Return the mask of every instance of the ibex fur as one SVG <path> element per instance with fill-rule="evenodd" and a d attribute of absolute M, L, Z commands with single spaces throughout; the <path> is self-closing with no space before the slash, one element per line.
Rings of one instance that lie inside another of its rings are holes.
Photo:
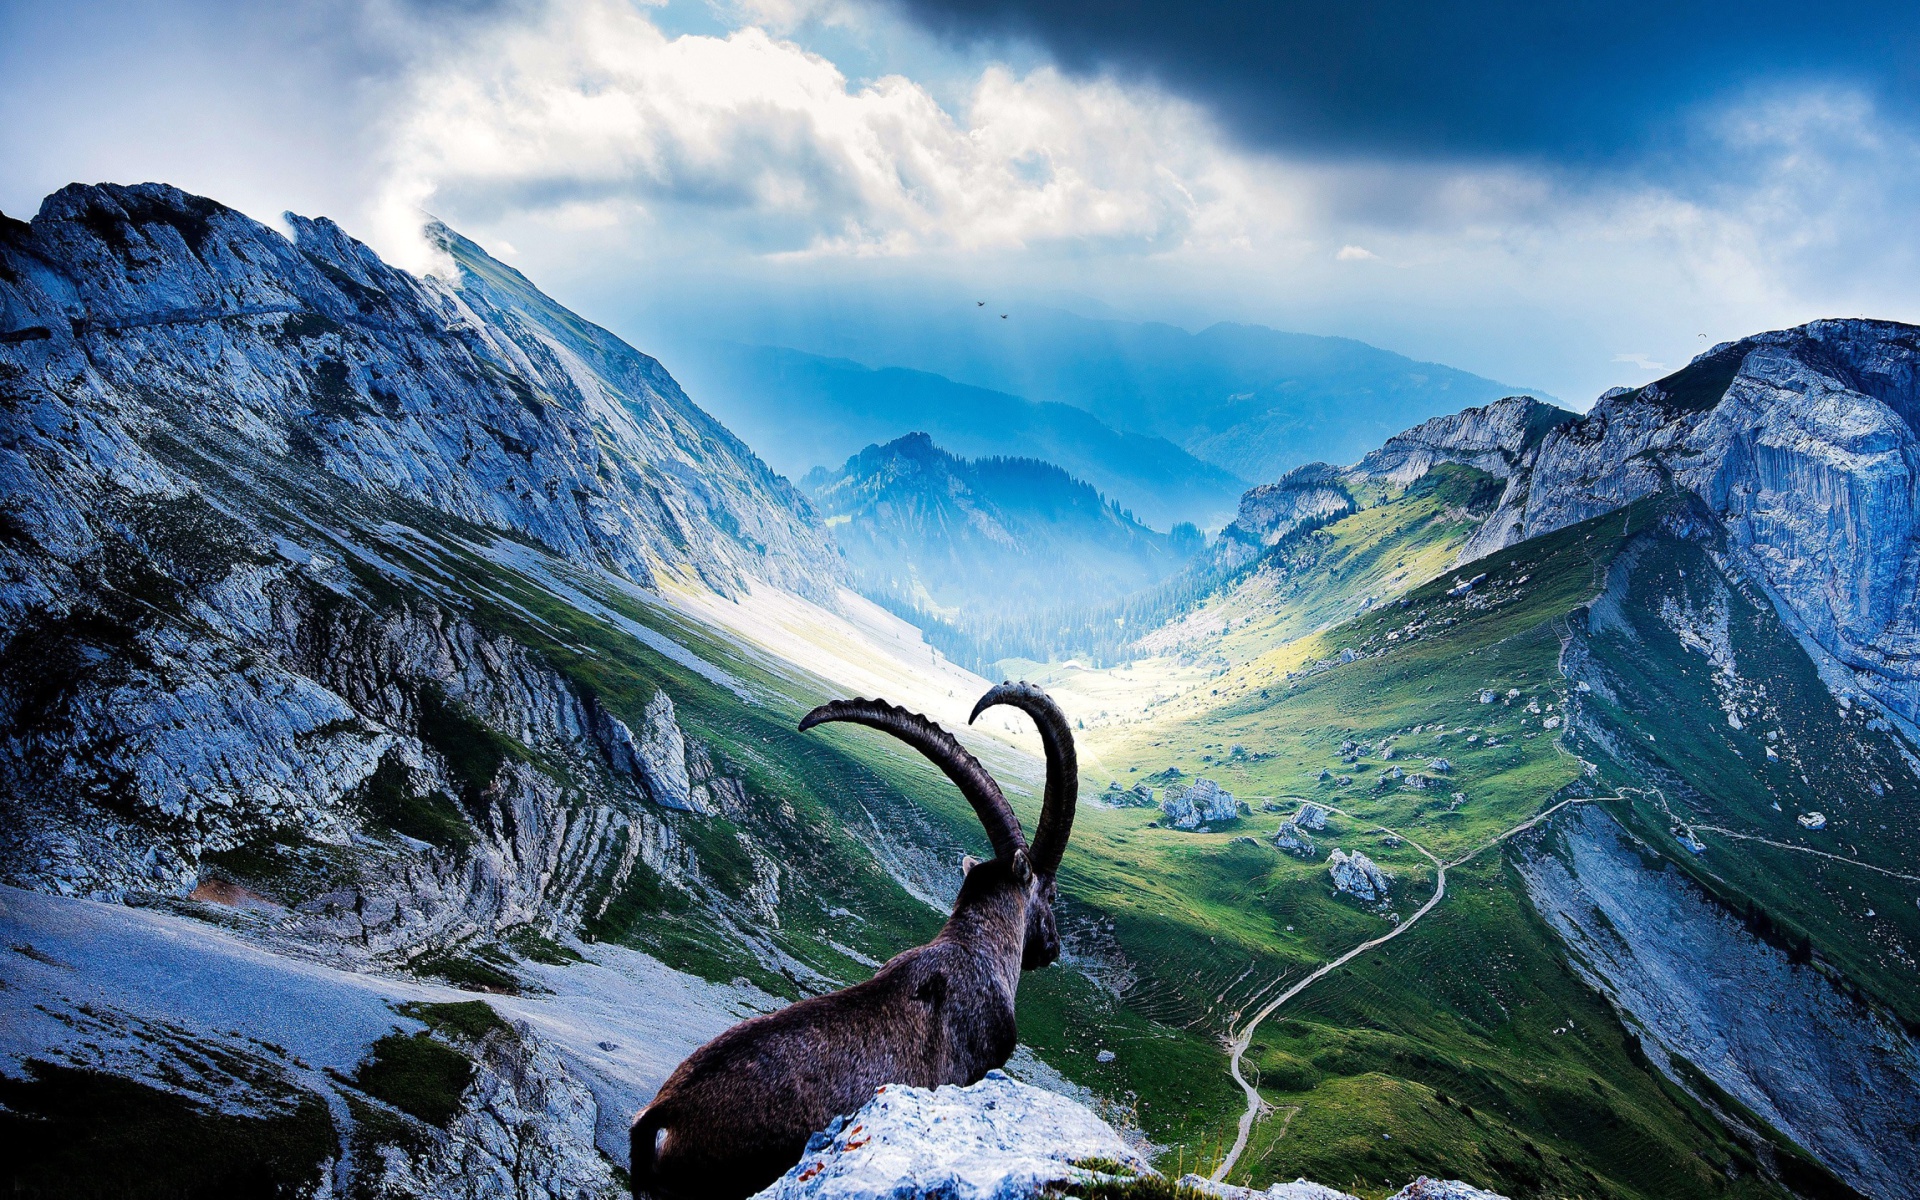
<path fill-rule="evenodd" d="M 1036 720 L 1047 757 L 1047 779 L 1039 824 L 1030 847 L 994 778 L 950 734 L 928 719 L 880 701 L 841 700 L 816 708 L 799 723 L 801 731 L 831 721 L 855 722 L 888 732 L 920 750 L 959 787 L 986 829 L 995 857 L 968 868 L 951 915 L 932 942 L 896 955 L 864 983 L 742 1022 L 701 1047 L 672 1073 L 630 1131 L 634 1195 L 659 1200 L 723 1200 L 746 1197 L 767 1186 L 798 1161 L 811 1134 L 864 1104 L 880 1085 L 898 1083 L 924 1087 L 972 1083 L 1006 1062 L 1016 1045 L 1015 996 L 1021 971 L 1043 967 L 1059 957 L 1054 911 L 1055 877 L 1070 833 L 1079 781 L 1071 730 L 1057 706 L 1040 689 L 1024 683 L 998 685 L 982 696 L 972 715 L 1001 703 L 1022 709 Z"/>

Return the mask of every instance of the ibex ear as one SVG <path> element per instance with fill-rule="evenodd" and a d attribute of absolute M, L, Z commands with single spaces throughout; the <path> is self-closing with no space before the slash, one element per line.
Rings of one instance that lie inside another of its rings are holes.
<path fill-rule="evenodd" d="M 1030 863 L 1027 850 L 1023 848 L 1015 851 L 1012 860 L 1012 872 L 1015 879 L 1019 884 L 1024 885 L 1030 883 L 1033 877 L 1033 873 Z"/>
<path fill-rule="evenodd" d="M 983 861 L 972 855 L 967 854 L 962 856 L 960 863 L 961 869 L 964 876 L 969 873 Z"/>

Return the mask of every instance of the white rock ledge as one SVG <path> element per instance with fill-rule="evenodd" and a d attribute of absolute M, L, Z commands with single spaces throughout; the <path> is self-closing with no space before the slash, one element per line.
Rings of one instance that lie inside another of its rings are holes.
<path fill-rule="evenodd" d="M 1110 1126 L 1074 1100 L 1018 1082 L 997 1069 L 976 1085 L 929 1090 L 901 1085 L 884 1086 L 855 1115 L 840 1118 L 812 1139 L 802 1161 L 754 1200 L 1024 1200 L 1041 1195 L 1050 1185 L 1092 1176 L 1072 1164 L 1100 1158 L 1149 1175 L 1152 1169 Z M 1356 1200 L 1346 1193 L 1304 1180 L 1275 1184 L 1263 1191 L 1219 1184 L 1191 1174 L 1178 1182 L 1224 1200 Z M 1436 1181 L 1422 1177 L 1399 1192 L 1393 1200 L 1506 1200 L 1458 1181 Z"/>
<path fill-rule="evenodd" d="M 1073 1100 L 1017 1082 L 998 1069 L 970 1087 L 947 1086 L 930 1090 L 901 1085 L 883 1086 L 864 1107 L 815 1136 L 801 1162 L 755 1200 L 916 1200 L 1018 1200 L 1076 1175 L 1072 1162 L 1099 1157 L 1147 1171 L 1147 1164 L 1111 1127 Z"/>

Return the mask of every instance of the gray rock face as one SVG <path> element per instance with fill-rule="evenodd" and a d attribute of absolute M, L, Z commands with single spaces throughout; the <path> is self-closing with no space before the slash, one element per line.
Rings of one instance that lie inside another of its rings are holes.
<path fill-rule="evenodd" d="M 635 803 L 631 776 L 665 807 L 701 812 L 746 803 L 738 781 L 706 764 L 697 781 L 668 696 L 622 718 L 511 640 L 471 622 L 445 584 L 447 571 L 588 569 L 646 585 L 663 572 L 730 591 L 751 571 L 801 592 L 829 586 L 836 568 L 801 499 L 685 397 L 658 364 L 563 310 L 449 230 L 434 233 L 463 266 L 453 283 L 395 272 L 329 222 L 291 218 L 293 240 L 218 205 L 162 186 L 70 188 L 49 198 L 34 223 L 0 222 L 0 332 L 47 331 L 0 341 L 0 485 L 6 497 L 0 587 L 0 877 L 45 891 L 110 899 L 192 891 L 209 857 L 270 834 L 333 850 L 351 877 L 260 921 L 264 933 L 304 952 L 354 962 L 401 958 L 510 925 L 573 926 L 640 862 L 671 881 L 696 870 L 667 815 Z M 457 853 L 366 822 L 373 793 L 456 804 L 470 829 Z M 568 767 L 569 783 L 509 754 L 490 779 L 466 779 L 442 742 L 472 722 Z M 764 862 L 755 879 L 761 908 L 777 893 L 778 869 Z"/>
<path fill-rule="evenodd" d="M 387 1195 L 432 1197 L 436 1200 L 614 1200 L 627 1194 L 594 1144 L 597 1107 L 591 1091 L 569 1073 L 559 1056 L 522 1021 L 509 1030 L 491 1033 L 471 1049 L 476 1071 L 445 1134 L 431 1139 L 415 1154 L 398 1145 L 380 1146 L 378 1170 L 368 1164 L 369 1183 Z"/>
<path fill-rule="evenodd" d="M 1321 806 L 1310 803 L 1304 803 L 1293 819 L 1300 828 L 1317 831 L 1324 830 L 1327 822 L 1328 810 Z"/>
<path fill-rule="evenodd" d="M 1200 778 L 1191 788 L 1166 787 L 1160 804 L 1163 821 L 1172 828 L 1190 830 L 1205 824 L 1234 820 L 1240 816 L 1239 806 L 1232 795 L 1208 779 Z"/>
<path fill-rule="evenodd" d="M 1236 519 L 1223 530 L 1213 552 L 1216 564 L 1229 570 L 1251 561 L 1304 525 L 1332 520 L 1352 511 L 1358 506 L 1344 484 L 1340 469 L 1316 462 L 1292 470 L 1275 482 L 1251 489 L 1243 495 Z"/>
<path fill-rule="evenodd" d="M 1857 1005 L 1812 970 L 1793 966 L 1782 953 L 1755 938 L 1671 867 L 1649 871 L 1626 832 L 1598 807 L 1582 807 L 1555 823 L 1554 832 L 1530 844 L 1520 867 L 1536 908 L 1576 952 L 1570 961 L 1639 1030 L 1657 1063 L 1681 1054 L 1743 1104 L 1816 1155 L 1847 1183 L 1867 1195 L 1909 1195 L 1920 1166 L 1920 1144 L 1911 1135 L 1920 1121 L 1920 1045 L 1889 1016 Z"/>
<path fill-rule="evenodd" d="M 1391 877 L 1362 852 L 1357 851 L 1350 855 L 1337 847 L 1328 858 L 1329 871 L 1335 890 L 1369 903 L 1383 901 L 1387 898 Z"/>
<path fill-rule="evenodd" d="M 1841 320 L 1817 322 L 1716 347 L 1673 376 L 1636 391 L 1609 393 L 1587 416 L 1549 431 L 1524 474 L 1515 473 L 1498 509 L 1462 556 L 1462 560 L 1605 513 L 1658 490 L 1668 482 L 1699 495 L 1716 517 L 1743 572 L 1767 588 L 1798 635 L 1852 671 L 1858 688 L 1910 722 L 1920 719 L 1920 636 L 1909 617 L 1920 595 L 1920 547 L 1916 547 L 1916 513 L 1920 507 L 1920 329 L 1888 322 Z"/>

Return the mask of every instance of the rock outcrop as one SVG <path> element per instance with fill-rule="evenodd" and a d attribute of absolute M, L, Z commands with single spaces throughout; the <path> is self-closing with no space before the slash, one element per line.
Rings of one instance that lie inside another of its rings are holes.
<path fill-rule="evenodd" d="M 1344 483 L 1341 470 L 1320 462 L 1293 469 L 1275 482 L 1254 488 L 1243 494 L 1236 519 L 1222 531 L 1212 553 L 1216 566 L 1233 570 L 1253 560 L 1291 534 L 1306 526 L 1325 523 L 1355 510 L 1358 505 Z"/>
<path fill-rule="evenodd" d="M 1432 419 L 1389 439 L 1381 448 L 1367 455 L 1353 470 L 1354 475 L 1407 486 L 1442 462 L 1462 463 L 1505 480 L 1525 471 L 1534 451 L 1551 430 L 1576 418 L 1574 414 L 1527 396 L 1516 396 Z"/>
<path fill-rule="evenodd" d="M 1223 1200 L 1357 1200 L 1351 1194 L 1303 1179 L 1290 1182 L 1277 1182 L 1262 1190 L 1219 1183 L 1198 1175 L 1189 1174 L 1176 1181 L 1181 1185 Z M 1387 1200 L 1507 1200 L 1503 1196 L 1454 1180 L 1436 1180 L 1421 1176 L 1391 1196 Z"/>
<path fill-rule="evenodd" d="M 1335 890 L 1369 903 L 1385 901 L 1392 877 L 1360 851 L 1349 855 L 1342 849 L 1336 848 L 1328 858 L 1328 868 Z"/>
<path fill-rule="evenodd" d="M 895 1085 L 882 1088 L 868 1104 L 815 1135 L 801 1161 L 755 1200 L 1035 1200 L 1060 1193 L 1057 1184 L 1112 1185 L 1157 1174 L 1111 1127 L 1075 1101 L 1016 1081 L 994 1070 L 977 1085 L 929 1090 Z M 1346 1193 L 1304 1180 L 1257 1190 L 1216 1183 L 1196 1175 L 1183 1176 L 1177 1184 L 1227 1200 L 1355 1200 Z M 1420 1178 L 1397 1193 L 1391 1200 L 1505 1200 L 1457 1181 Z"/>
<path fill-rule="evenodd" d="M 1315 857 L 1317 852 L 1311 837 L 1293 820 L 1286 820 L 1281 823 L 1272 840 L 1274 846 L 1283 851 L 1305 858 Z"/>
<path fill-rule="evenodd" d="M 1163 821 L 1169 828 L 1192 830 L 1208 824 L 1236 820 L 1240 815 L 1240 807 L 1233 795 L 1208 779 L 1200 778 L 1191 787 L 1185 788 L 1169 785 L 1164 791 L 1160 805 Z"/>
<path fill-rule="evenodd" d="M 1674 374 L 1640 389 L 1609 392 L 1587 415 L 1547 430 L 1536 450 L 1517 463 L 1499 505 L 1461 556 L 1462 561 L 1606 513 L 1669 486 L 1699 495 L 1726 534 L 1740 570 L 1765 588 L 1817 659 L 1830 656 L 1852 675 L 1853 685 L 1911 724 L 1920 718 L 1920 634 L 1908 616 L 1920 600 L 1920 370 L 1920 328 L 1891 322 L 1830 319 L 1717 346 Z"/>

